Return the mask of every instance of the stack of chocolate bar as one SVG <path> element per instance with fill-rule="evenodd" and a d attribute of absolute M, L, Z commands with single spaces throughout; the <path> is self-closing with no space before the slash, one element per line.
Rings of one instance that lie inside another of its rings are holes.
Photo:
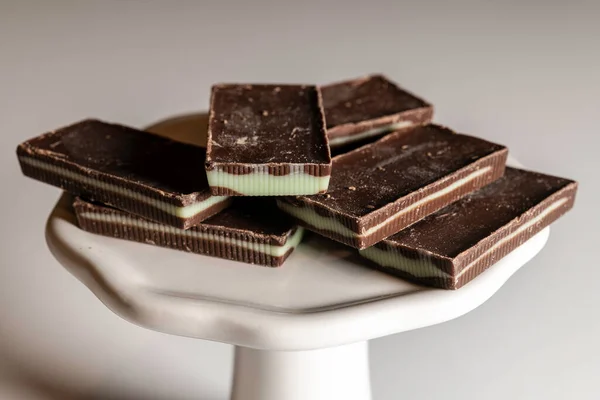
<path fill-rule="evenodd" d="M 131 128 L 94 120 L 85 120 L 26 141 L 16 149 L 24 175 L 59 187 L 74 195 L 74 208 L 80 227 L 88 232 L 259 265 L 279 267 L 301 242 L 304 228 L 357 249 L 365 260 L 365 264 L 416 282 L 453 290 L 464 285 L 573 207 L 577 182 L 505 166 L 508 150 L 502 146 L 431 123 L 434 107 L 378 74 L 326 86 L 230 84 L 212 87 L 207 149 L 168 139 Z"/>

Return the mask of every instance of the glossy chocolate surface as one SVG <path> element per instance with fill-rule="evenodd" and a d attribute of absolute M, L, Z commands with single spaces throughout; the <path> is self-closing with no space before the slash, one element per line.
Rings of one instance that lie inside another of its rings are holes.
<path fill-rule="evenodd" d="M 330 154 L 326 136 L 320 91 L 314 86 L 288 85 L 231 85 L 215 85 L 212 90 L 211 108 L 209 118 L 209 133 L 206 168 L 210 171 L 215 165 L 242 164 L 252 165 L 263 164 L 330 164 Z"/>
<path fill-rule="evenodd" d="M 518 224 L 535 217 L 535 213 L 528 211 L 552 195 L 569 186 L 575 188 L 575 183 L 570 180 L 525 170 L 507 167 L 502 178 L 429 216 L 385 240 L 382 244 L 388 243 L 423 250 L 441 257 L 454 258 L 467 251 L 487 237 L 509 224 Z M 499 237 L 505 236 L 511 232 L 505 229 Z"/>
<path fill-rule="evenodd" d="M 435 125 L 429 125 L 404 133 L 393 133 L 373 143 L 345 154 L 333 158 L 333 171 L 327 195 L 305 196 L 311 201 L 330 209 L 354 216 L 363 216 L 440 179 L 486 156 L 504 149 L 503 146 L 470 136 L 455 133 L 447 128 Z"/>

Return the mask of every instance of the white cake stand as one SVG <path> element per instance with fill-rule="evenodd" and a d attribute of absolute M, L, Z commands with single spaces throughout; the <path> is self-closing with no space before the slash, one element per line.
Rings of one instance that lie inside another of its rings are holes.
<path fill-rule="evenodd" d="M 140 326 L 167 333 L 233 344 L 236 348 L 232 400 L 367 400 L 371 398 L 367 345 L 370 339 L 441 323 L 458 317 L 472 310 L 487 300 L 521 267 L 537 254 L 547 241 L 550 229 L 545 229 L 459 291 L 447 291 L 421 287 L 364 267 L 364 262 L 349 248 L 311 234 L 281 268 L 275 269 L 254 266 L 90 234 L 79 229 L 70 206 L 71 197 L 65 194 L 58 202 L 47 223 L 46 238 L 50 249 L 59 262 L 89 288 L 110 309 L 125 319 Z"/>

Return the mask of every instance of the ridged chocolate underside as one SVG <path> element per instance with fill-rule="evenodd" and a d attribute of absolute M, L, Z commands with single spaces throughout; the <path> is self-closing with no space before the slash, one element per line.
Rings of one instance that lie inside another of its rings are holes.
<path fill-rule="evenodd" d="M 74 208 L 79 225 L 84 230 L 95 234 L 183 251 L 253 264 L 271 267 L 280 267 L 292 252 L 294 248 L 289 249 L 283 256 L 273 256 L 254 250 L 226 243 L 224 239 L 244 241 L 249 243 L 253 242 L 253 238 L 246 234 L 222 229 L 203 229 L 204 232 L 212 233 L 214 240 L 185 236 L 172 230 L 160 231 L 139 226 L 134 226 L 114 221 L 102 221 L 86 217 L 85 213 L 94 212 L 104 215 L 128 215 L 123 212 L 96 205 L 77 199 L 74 203 Z M 256 239 L 261 244 L 264 240 Z"/>
<path fill-rule="evenodd" d="M 439 277 L 417 277 L 407 272 L 390 267 L 380 265 L 370 260 L 365 259 L 365 264 L 371 268 L 405 280 L 413 282 L 421 285 L 451 290 L 457 289 L 459 287 L 455 287 L 454 282 L 451 278 Z"/>
<path fill-rule="evenodd" d="M 499 232 L 491 236 L 490 239 L 473 249 L 471 253 L 460 264 L 455 267 L 458 274 L 468 265 L 469 269 L 453 282 L 449 289 L 457 289 L 465 285 L 491 266 L 504 257 L 562 216 L 573 207 L 575 199 L 576 185 L 574 184 L 564 190 L 533 209 L 529 214 L 533 216 L 522 219 L 520 223 L 509 227 L 505 230 L 514 230 L 543 210 L 554 201 L 563 198 L 567 198 L 566 202 L 530 227 L 491 251 L 487 251 L 494 243 L 502 239 L 508 232 Z M 469 265 L 469 261 L 477 259 L 472 265 Z"/>
<path fill-rule="evenodd" d="M 296 172 L 300 169 L 304 174 L 317 177 L 327 176 L 331 174 L 331 165 L 327 164 L 304 164 L 300 165 L 286 164 L 241 164 L 213 163 L 210 170 L 218 169 L 225 173 L 232 175 L 246 175 L 254 173 L 259 173 L 264 175 L 281 176 L 286 176 L 292 173 L 292 169 Z"/>

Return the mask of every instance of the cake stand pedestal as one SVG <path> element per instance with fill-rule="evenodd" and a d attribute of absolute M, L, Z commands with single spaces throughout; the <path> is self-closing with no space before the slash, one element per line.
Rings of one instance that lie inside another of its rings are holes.
<path fill-rule="evenodd" d="M 111 310 L 128 321 L 146 328 L 172 334 L 236 345 L 232 400 L 367 400 L 371 398 L 367 343 L 371 339 L 441 323 L 461 316 L 485 302 L 520 268 L 539 252 L 547 241 L 550 229 L 545 229 L 461 289 L 450 291 L 422 287 L 365 267 L 365 262 L 351 249 L 315 235 L 309 235 L 281 268 L 259 267 L 90 234 L 78 228 L 71 206 L 71 197 L 64 193 L 47 221 L 46 237 L 49 248 L 58 261 L 84 284 Z M 182 117 L 176 120 L 178 133 L 193 132 Z M 196 123 L 204 120 L 192 117 L 189 121 Z M 165 122 L 159 127 L 164 134 Z"/>

